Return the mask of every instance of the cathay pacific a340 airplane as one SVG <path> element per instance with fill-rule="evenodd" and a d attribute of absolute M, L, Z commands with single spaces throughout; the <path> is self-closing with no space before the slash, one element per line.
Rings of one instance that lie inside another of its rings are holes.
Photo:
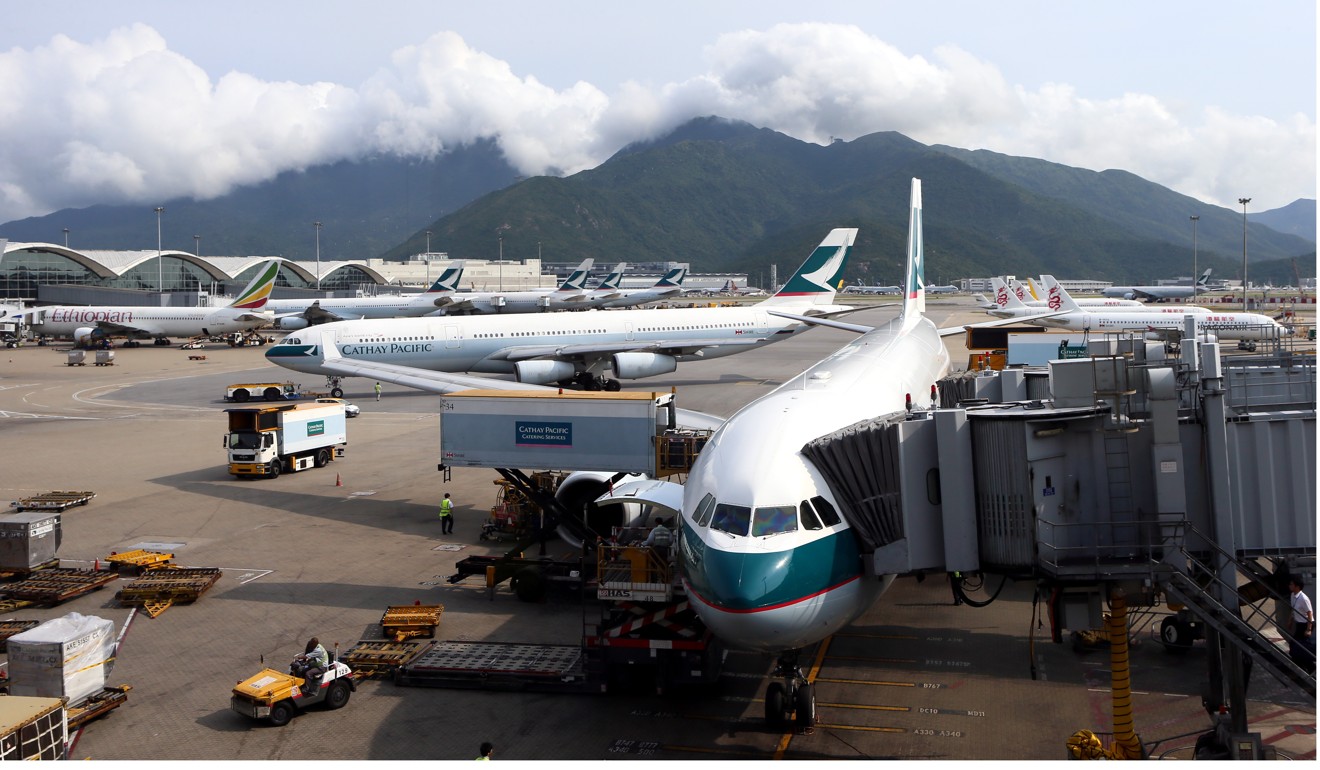
<path fill-rule="evenodd" d="M 577 313 L 548 313 L 531 316 L 468 316 L 335 322 L 292 333 L 267 353 L 271 362 L 298 371 L 336 376 L 361 376 L 442 392 L 478 387 L 490 387 L 491 380 L 460 373 L 513 374 L 520 383 L 618 391 L 620 379 L 637 379 L 674 372 L 680 362 L 727 356 L 787 339 L 810 327 L 800 320 L 773 315 L 770 311 L 787 311 L 804 316 L 822 316 L 851 310 L 832 303 L 857 232 L 854 228 L 833 229 L 777 294 L 756 304 L 724 308 L 596 310 Z M 418 376 L 425 369 L 434 376 Z"/>
<path fill-rule="evenodd" d="M 443 271 L 441 275 L 425 292 L 405 295 L 348 298 L 289 299 L 269 300 L 268 307 L 275 315 L 274 327 L 283 330 L 298 330 L 313 325 L 346 320 L 404 317 L 417 317 L 436 312 L 435 300 L 454 295 L 464 268 L 464 261 L 456 261 Z"/>

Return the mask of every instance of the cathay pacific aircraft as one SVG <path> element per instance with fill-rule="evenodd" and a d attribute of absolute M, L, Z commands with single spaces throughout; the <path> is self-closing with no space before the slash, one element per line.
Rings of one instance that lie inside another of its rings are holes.
<path fill-rule="evenodd" d="M 267 307 L 275 313 L 275 328 L 283 330 L 297 330 L 313 325 L 337 321 L 375 318 L 418 317 L 435 312 L 435 300 L 455 294 L 464 268 L 464 261 L 456 261 L 443 271 L 441 275 L 425 292 L 405 295 L 349 298 L 290 299 L 270 300 Z"/>
<path fill-rule="evenodd" d="M 683 293 L 682 283 L 686 276 L 687 267 L 678 267 L 670 270 L 653 285 L 649 287 L 638 289 L 619 289 L 616 297 L 606 300 L 603 307 L 616 308 L 629 307 L 663 300 L 679 296 Z"/>
<path fill-rule="evenodd" d="M 832 230 L 776 295 L 757 303 L 739 307 L 601 310 L 576 313 L 545 313 L 533 317 L 467 316 L 337 322 L 292 333 L 267 354 L 271 362 L 298 371 L 336 376 L 361 376 L 413 386 L 424 379 L 431 386 L 448 378 L 454 391 L 479 386 L 459 373 L 513 374 L 520 383 L 618 391 L 621 380 L 639 379 L 674 372 L 680 363 L 730 355 L 785 340 L 809 328 L 808 323 L 774 315 L 769 311 L 787 311 L 804 316 L 836 314 L 852 309 L 832 304 L 857 231 L 851 227 Z M 419 379 L 418 370 L 447 374 Z"/>
<path fill-rule="evenodd" d="M 441 315 L 513 314 L 587 308 L 586 301 L 591 293 L 585 286 L 594 260 L 588 257 L 556 289 L 532 289 L 517 291 L 497 291 L 459 292 L 436 299 L 434 314 Z"/>

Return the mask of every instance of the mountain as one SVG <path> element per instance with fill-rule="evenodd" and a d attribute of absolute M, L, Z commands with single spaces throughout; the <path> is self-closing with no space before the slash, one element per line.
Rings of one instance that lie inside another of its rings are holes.
<path fill-rule="evenodd" d="M 319 236 L 322 261 L 374 258 L 444 213 L 454 211 L 483 194 L 508 186 L 519 178 L 493 142 L 480 142 L 428 161 L 385 156 L 283 173 L 270 181 L 209 200 L 176 199 L 162 202 L 161 241 L 164 248 L 194 252 L 194 235 L 201 235 L 201 251 L 207 255 L 276 255 L 309 260 L 315 257 L 317 236 L 313 222 L 323 222 Z M 63 243 L 63 228 L 70 228 L 69 245 L 89 249 L 150 249 L 156 246 L 156 217 L 153 206 L 119 205 L 66 210 L 0 225 L 0 239 Z"/>
<path fill-rule="evenodd" d="M 1208 205 L 1121 171 L 1092 172 L 1034 159 L 924 145 L 890 131 L 820 146 L 747 124 L 706 117 L 686 124 L 662 139 L 625 148 L 599 167 L 564 178 L 538 177 L 492 193 L 429 225 L 453 256 L 486 256 L 501 244 L 506 259 L 541 254 L 551 262 L 670 259 L 692 262 L 695 270 L 737 270 L 763 275 L 770 263 L 790 271 L 827 230 L 840 225 L 860 227 L 850 278 L 890 284 L 901 279 L 908 177 L 924 178 L 927 277 L 940 284 L 961 277 L 1001 273 L 1036 274 L 1043 272 L 1137 283 L 1192 273 L 1191 213 L 1198 213 L 1197 261 L 1224 277 L 1240 273 L 1241 215 L 1231 209 Z M 1251 228 L 1250 262 L 1314 255 L 1315 242 L 1256 225 Z M 394 259 L 421 249 L 418 233 L 384 255 Z"/>
<path fill-rule="evenodd" d="M 1035 159 L 921 143 L 891 131 L 820 146 L 744 123 L 711 117 L 689 121 L 666 136 L 625 147 L 598 167 L 569 176 L 519 179 L 492 142 L 476 144 L 427 162 L 385 157 L 283 174 L 270 182 L 208 201 L 166 201 L 162 232 L 165 247 L 193 251 L 193 233 L 201 234 L 203 254 L 277 254 L 300 259 L 314 258 L 314 221 L 321 221 L 320 250 L 322 260 L 379 257 L 399 260 L 426 249 L 426 230 L 432 230 L 431 248 L 458 258 L 541 258 L 556 263 L 676 260 L 691 263 L 695 271 L 732 270 L 767 278 L 772 263 L 786 276 L 831 227 L 861 228 L 847 280 L 889 284 L 901 281 L 910 176 L 924 179 L 927 277 L 933 284 L 992 274 L 1040 274 L 1140 283 L 1192 273 L 1192 215 L 1197 215 L 1197 262 L 1228 279 L 1241 272 L 1242 212 L 1206 204 L 1122 171 L 1095 172 Z M 76 248 L 139 249 L 154 246 L 154 216 L 150 206 L 78 209 L 0 225 L 0 238 L 59 242 L 66 226 Z M 1252 264 L 1270 262 L 1269 273 L 1291 273 L 1294 259 L 1303 274 L 1315 275 L 1314 201 L 1300 201 L 1282 209 L 1250 216 L 1248 259 Z M 1310 211 L 1310 230 L 1295 229 Z"/>
<path fill-rule="evenodd" d="M 1300 199 L 1281 208 L 1257 213 L 1248 213 L 1249 222 L 1259 223 L 1278 232 L 1300 236 L 1315 242 L 1317 233 L 1317 214 L 1316 201 L 1311 199 Z"/>

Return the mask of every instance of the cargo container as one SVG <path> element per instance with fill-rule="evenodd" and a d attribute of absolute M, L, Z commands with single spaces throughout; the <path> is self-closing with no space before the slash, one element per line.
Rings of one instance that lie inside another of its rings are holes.
<path fill-rule="evenodd" d="M 9 696 L 0 698 L 0 761 L 27 760 L 66 760 L 67 735 L 68 727 L 62 698 Z"/>
<path fill-rule="evenodd" d="M 26 571 L 55 560 L 62 539 L 61 516 L 59 512 L 41 511 L 22 511 L 0 517 L 0 571 Z"/>

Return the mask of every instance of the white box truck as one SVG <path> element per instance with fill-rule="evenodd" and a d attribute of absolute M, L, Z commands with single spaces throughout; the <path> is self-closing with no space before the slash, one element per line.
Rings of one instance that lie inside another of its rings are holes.
<path fill-rule="evenodd" d="M 277 477 L 284 471 L 294 472 L 313 467 L 323 467 L 341 455 L 347 441 L 345 407 L 340 403 L 278 404 L 227 409 L 229 429 L 223 444 L 228 450 L 228 472 L 235 476 Z"/>

